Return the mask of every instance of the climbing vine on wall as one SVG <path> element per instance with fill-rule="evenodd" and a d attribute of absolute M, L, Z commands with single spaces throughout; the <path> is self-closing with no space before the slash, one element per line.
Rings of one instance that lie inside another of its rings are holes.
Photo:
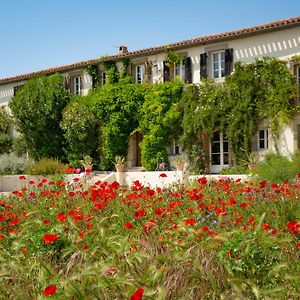
<path fill-rule="evenodd" d="M 250 137 L 256 133 L 258 122 L 267 119 L 270 123 L 274 139 L 276 134 L 280 130 L 281 126 L 287 122 L 298 108 L 294 101 L 296 90 L 295 78 L 287 68 L 284 62 L 275 58 L 261 58 L 250 64 L 235 63 L 235 72 L 222 84 L 216 84 L 215 82 L 207 80 L 202 82 L 200 88 L 196 86 L 192 86 L 185 90 L 182 102 L 183 116 L 182 124 L 183 126 L 183 140 L 186 147 L 191 147 L 197 138 L 197 133 L 204 131 L 210 138 L 214 131 L 220 131 L 227 134 L 231 145 L 234 159 L 236 163 L 242 158 L 250 152 Z"/>
<path fill-rule="evenodd" d="M 140 129 L 143 135 L 143 139 L 141 142 L 141 155 L 142 165 L 149 170 L 154 170 L 158 159 L 163 158 L 166 162 L 168 157 L 166 148 L 174 138 L 176 138 L 180 135 L 182 130 L 180 125 L 181 117 L 181 113 L 179 107 L 179 103 L 181 99 L 183 88 L 183 83 L 179 80 L 174 80 L 174 81 L 157 84 L 152 85 L 148 90 L 145 97 L 145 101 L 140 111 Z"/>

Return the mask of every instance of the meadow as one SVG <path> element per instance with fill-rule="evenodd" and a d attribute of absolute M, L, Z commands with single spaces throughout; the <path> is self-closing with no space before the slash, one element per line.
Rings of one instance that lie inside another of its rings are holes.
<path fill-rule="evenodd" d="M 129 299 L 133 300 L 168 299 L 300 299 L 300 173 L 294 180 L 274 183 L 263 180 L 246 181 L 223 179 L 208 182 L 204 176 L 187 186 L 175 185 L 167 189 L 153 189 L 136 182 L 130 187 L 124 187 L 115 182 L 111 185 L 104 182 L 96 182 L 92 187 L 85 187 L 78 178 L 74 178 L 72 184 L 59 180 L 51 180 L 44 178 L 38 182 L 30 182 L 30 188 L 24 188 L 0 199 L 0 299 Z M 24 174 L 19 180 L 26 180 Z"/>

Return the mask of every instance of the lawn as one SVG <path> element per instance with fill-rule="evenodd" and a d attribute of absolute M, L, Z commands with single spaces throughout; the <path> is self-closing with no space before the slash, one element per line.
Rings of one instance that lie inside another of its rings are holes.
<path fill-rule="evenodd" d="M 144 299 L 300 299 L 300 266 L 299 262 L 300 246 L 300 181 L 277 183 L 262 181 L 221 180 L 208 182 L 204 177 L 188 186 L 176 186 L 166 189 L 152 189 L 137 182 L 131 187 L 123 187 L 116 183 L 110 184 L 98 182 L 86 190 L 75 177 L 72 188 L 63 181 L 50 181 L 45 178 L 38 182 L 30 182 L 30 189 L 24 188 L 8 197 L 0 197 L 0 299 Z M 20 180 L 26 179 L 21 175 Z"/>

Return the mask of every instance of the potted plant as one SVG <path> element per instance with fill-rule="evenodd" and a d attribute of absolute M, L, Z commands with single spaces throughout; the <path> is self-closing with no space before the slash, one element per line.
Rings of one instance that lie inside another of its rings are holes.
<path fill-rule="evenodd" d="M 183 171 L 184 169 L 185 163 L 184 159 L 180 156 L 177 156 L 175 163 L 176 169 L 179 171 Z"/>
<path fill-rule="evenodd" d="M 260 161 L 260 158 L 258 154 L 254 152 L 252 152 L 248 154 L 245 159 L 242 160 L 242 161 L 250 170 L 257 169 L 258 166 Z"/>
<path fill-rule="evenodd" d="M 122 156 L 117 155 L 116 157 L 115 155 L 115 161 L 113 162 L 115 166 L 117 172 L 122 172 L 124 171 L 125 163 L 125 158 L 126 157 Z"/>
<path fill-rule="evenodd" d="M 88 170 L 92 171 L 93 164 L 92 162 L 92 158 L 88 155 L 86 155 L 83 160 L 80 161 L 82 164 L 86 172 Z"/>

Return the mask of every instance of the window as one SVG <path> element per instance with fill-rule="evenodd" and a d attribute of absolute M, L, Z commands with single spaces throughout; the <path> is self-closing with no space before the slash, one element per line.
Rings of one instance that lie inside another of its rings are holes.
<path fill-rule="evenodd" d="M 102 86 L 104 86 L 106 82 L 106 73 L 104 72 L 102 72 L 101 77 L 101 82 Z"/>
<path fill-rule="evenodd" d="M 185 80 L 185 69 L 184 65 L 183 60 L 179 62 L 174 64 L 174 77 L 178 77 L 182 80 Z"/>
<path fill-rule="evenodd" d="M 79 76 L 75 77 L 73 79 L 74 88 L 73 91 L 74 89 L 74 94 L 77 95 L 81 94 L 81 77 Z"/>
<path fill-rule="evenodd" d="M 137 84 L 141 84 L 143 82 L 145 75 L 145 66 L 143 65 L 139 65 L 137 66 L 136 67 L 136 82 Z"/>
<path fill-rule="evenodd" d="M 225 76 L 225 52 L 223 51 L 219 52 L 212 53 L 212 68 L 213 78 L 221 78 Z"/>
<path fill-rule="evenodd" d="M 20 90 L 23 85 L 24 84 L 20 85 L 14 86 L 13 90 L 14 88 L 14 96 L 15 96 L 17 91 Z"/>
<path fill-rule="evenodd" d="M 180 146 L 177 140 L 173 140 L 173 155 L 178 155 L 182 153 L 181 147 Z"/>
<path fill-rule="evenodd" d="M 268 149 L 269 145 L 269 140 L 268 142 L 269 134 L 268 129 L 261 129 L 260 131 L 259 129 L 258 136 L 258 150 L 263 150 Z"/>

